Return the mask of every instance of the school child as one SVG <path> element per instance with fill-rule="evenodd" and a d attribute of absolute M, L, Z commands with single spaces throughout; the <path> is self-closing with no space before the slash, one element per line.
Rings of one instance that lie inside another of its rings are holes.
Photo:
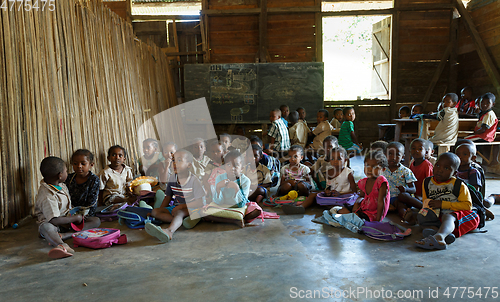
<path fill-rule="evenodd" d="M 495 140 L 496 133 L 498 122 L 497 117 L 495 113 L 492 109 L 495 104 L 495 96 L 491 93 L 486 93 L 481 97 L 480 106 L 479 120 L 474 130 L 474 134 L 465 138 L 474 141 L 484 141 L 491 142 Z"/>
<path fill-rule="evenodd" d="M 343 148 L 338 146 L 332 150 L 329 162 L 329 167 L 326 171 L 326 188 L 324 191 L 325 196 L 332 196 L 337 197 L 344 194 L 355 193 L 357 189 L 352 170 L 346 167 L 347 153 Z M 311 193 L 300 206 L 290 205 L 283 205 L 282 208 L 285 214 L 303 214 L 307 208 L 314 204 L 318 193 Z"/>
<path fill-rule="evenodd" d="M 210 161 L 209 157 L 205 155 L 206 147 L 205 141 L 201 138 L 197 138 L 193 140 L 193 144 L 191 147 L 193 157 L 193 161 L 190 167 L 190 170 L 201 182 L 205 174 L 206 167 Z"/>
<path fill-rule="evenodd" d="M 300 196 L 308 196 L 311 189 L 312 188 L 310 176 L 310 168 L 305 165 L 300 163 L 304 156 L 304 150 L 301 146 L 295 145 L 290 148 L 288 154 L 289 160 L 289 164 L 282 167 L 280 172 L 281 178 L 281 183 L 277 194 L 285 195 L 292 190 L 297 190 Z"/>
<path fill-rule="evenodd" d="M 126 189 L 126 184 L 134 179 L 131 168 L 124 164 L 127 156 L 126 149 L 118 145 L 108 148 L 108 156 L 107 158 L 110 163 L 105 169 L 101 171 L 99 175 L 100 181 L 100 190 L 102 195 L 102 199 L 105 205 L 127 202 L 132 203 L 135 199 L 133 196 L 129 195 Z"/>
<path fill-rule="evenodd" d="M 357 153 L 361 152 L 362 148 L 362 144 L 358 142 L 356 135 L 354 131 L 354 125 L 353 121 L 355 120 L 355 113 L 354 108 L 350 107 L 345 107 L 343 110 L 343 118 L 344 120 L 341 127 L 338 140 L 340 145 L 347 151 L 353 151 Z"/>
<path fill-rule="evenodd" d="M 160 151 L 159 144 L 157 140 L 150 138 L 143 141 L 143 156 L 140 157 L 138 161 L 139 167 L 139 171 L 142 176 L 149 175 L 147 172 L 151 166 L 164 160 L 164 159 Z"/>
<path fill-rule="evenodd" d="M 249 146 L 249 142 L 247 138 L 246 137 L 246 131 L 244 127 L 240 125 L 236 127 L 236 135 L 232 141 L 231 146 L 236 149 L 241 153 L 245 153 L 245 152 Z"/>
<path fill-rule="evenodd" d="M 98 200 L 100 184 L 99 177 L 89 170 L 94 166 L 94 155 L 89 150 L 83 149 L 78 149 L 73 154 L 71 158 L 71 163 L 73 167 L 74 173 L 69 174 L 65 182 L 65 184 L 68 188 L 71 199 L 71 203 L 72 207 L 80 206 L 88 209 L 88 216 L 95 216 Z"/>
<path fill-rule="evenodd" d="M 323 109 L 322 109 L 318 111 L 317 116 L 317 127 L 312 131 L 312 135 L 314 135 L 313 143 L 312 145 L 313 149 L 317 151 L 322 148 L 323 144 L 323 140 L 328 136 L 331 135 L 331 131 L 333 130 L 333 127 L 328 121 L 329 114 L 327 110 Z"/>
<path fill-rule="evenodd" d="M 257 145 L 252 145 L 252 151 L 254 162 L 254 164 L 248 163 L 245 168 L 244 173 L 252 182 L 251 187 L 255 188 L 248 198 L 251 201 L 261 202 L 265 198 L 267 197 L 267 193 L 271 185 L 271 172 L 267 167 L 260 163 L 262 157 L 263 151 L 261 147 Z"/>
<path fill-rule="evenodd" d="M 288 127 L 288 121 L 287 121 L 289 114 L 290 111 L 288 106 L 286 105 L 281 105 L 280 108 L 281 114 L 281 118 L 286 127 Z"/>
<path fill-rule="evenodd" d="M 269 169 L 271 173 L 272 187 L 276 186 L 279 180 L 280 176 L 281 165 L 280 161 L 275 158 L 272 156 L 270 156 L 264 152 L 262 152 L 262 157 L 260 161 L 261 165 L 262 164 Z M 256 144 L 263 148 L 262 140 L 256 136 L 255 135 L 250 137 L 250 141 L 252 145 Z"/>
<path fill-rule="evenodd" d="M 385 141 L 381 140 L 377 140 L 379 141 L 372 142 L 370 145 L 370 151 L 374 151 L 379 150 L 386 154 L 386 150 L 389 143 Z"/>
<path fill-rule="evenodd" d="M 221 144 L 223 147 L 224 155 L 225 155 L 230 151 L 234 149 L 231 145 L 231 137 L 229 134 L 225 133 L 219 135 L 219 140 Z"/>
<path fill-rule="evenodd" d="M 457 177 L 463 180 L 467 183 L 473 186 L 477 191 L 481 192 L 482 182 L 481 175 L 479 171 L 472 166 L 472 162 L 476 159 L 476 149 L 474 145 L 468 144 L 463 144 L 458 146 L 455 150 L 455 154 L 459 157 L 460 161 L 460 165 L 456 171 L 456 177 Z"/>
<path fill-rule="evenodd" d="M 345 206 L 336 213 L 341 214 L 356 213 L 357 216 L 365 220 L 374 221 L 381 221 L 386 217 L 390 202 L 390 193 L 388 181 L 383 175 L 381 175 L 383 168 L 387 167 L 387 157 L 380 151 L 371 151 L 366 154 L 364 162 L 364 172 L 367 177 L 358 181 L 358 187 L 361 192 L 360 197 L 351 208 Z"/>
<path fill-rule="evenodd" d="M 485 174 L 484 170 L 480 164 L 479 164 L 474 160 L 472 161 L 471 162 L 471 166 L 479 172 L 481 177 L 481 182 L 482 186 L 480 187 L 480 191 L 483 196 L 485 196 L 486 189 Z M 460 145 L 464 144 L 468 144 L 472 145 L 473 149 L 476 150 L 477 155 L 477 151 L 476 146 L 473 141 L 466 139 L 457 139 L 457 142 L 455 143 L 454 150 L 456 150 Z"/>
<path fill-rule="evenodd" d="M 415 183 L 416 192 L 415 193 L 415 197 L 422 197 L 422 184 L 425 178 L 432 176 L 433 166 L 425 157 L 427 148 L 426 140 L 419 138 L 413 140 L 410 146 L 411 150 L 410 151 L 413 161 L 410 165 L 410 169 L 413 173 L 417 180 Z"/>
<path fill-rule="evenodd" d="M 412 106 L 411 112 L 410 119 L 413 119 L 422 114 L 423 114 L 423 106 L 420 104 L 416 104 Z"/>
<path fill-rule="evenodd" d="M 100 219 L 96 217 L 90 217 L 79 215 L 68 216 L 71 207 L 70 196 L 68 189 L 64 183 L 68 176 L 65 162 L 60 158 L 51 156 L 43 159 L 40 165 L 40 170 L 43 177 L 35 201 L 35 213 L 37 216 L 38 229 L 40 236 L 48 241 L 50 245 L 55 247 L 48 252 L 49 257 L 56 259 L 68 257 L 72 256 L 74 252 L 64 240 L 71 237 L 71 224 L 81 225 L 84 222 L 83 229 L 88 229 L 100 226 Z"/>
<path fill-rule="evenodd" d="M 341 108 L 335 108 L 333 112 L 334 116 L 330 122 L 331 125 L 336 129 L 340 129 L 342 124 L 343 118 L 343 112 Z"/>
<path fill-rule="evenodd" d="M 411 112 L 410 108 L 407 106 L 403 106 L 401 107 L 400 107 L 398 115 L 400 119 L 405 119 L 410 118 Z"/>
<path fill-rule="evenodd" d="M 420 209 L 422 203 L 411 195 L 415 193 L 416 189 L 414 184 L 417 180 L 412 171 L 400 163 L 404 159 L 405 148 L 400 142 L 390 142 L 387 147 L 387 153 L 388 167 L 383 170 L 381 174 L 387 179 L 389 185 L 390 195 L 390 206 L 389 210 L 398 210 L 400 217 L 406 220 L 411 224 L 415 223 L 411 210 L 411 206 Z M 412 214 L 405 218 L 406 211 L 411 211 L 407 214 Z"/>
<path fill-rule="evenodd" d="M 427 140 L 425 140 L 426 150 L 425 159 L 426 159 L 434 166 L 435 163 L 437 159 L 436 157 L 432 156 L 434 153 L 434 145 L 431 141 Z M 410 162 L 410 166 L 413 163 L 414 159 L 412 158 Z"/>
<path fill-rule="evenodd" d="M 318 158 L 317 160 L 311 168 L 312 172 L 312 177 L 316 184 L 319 189 L 326 189 L 326 173 L 329 168 L 331 168 L 330 164 L 332 153 L 335 148 L 339 147 L 337 139 L 335 136 L 327 136 L 323 141 L 324 155 Z"/>
<path fill-rule="evenodd" d="M 268 136 L 270 137 L 270 143 L 267 151 L 266 151 L 269 155 L 273 155 L 273 150 L 279 152 L 283 151 L 287 151 L 290 147 L 290 141 L 288 129 L 287 127 L 281 118 L 281 112 L 279 109 L 275 109 L 270 112 L 270 120 L 272 124 L 268 132 Z"/>
<path fill-rule="evenodd" d="M 306 112 L 305 108 L 301 107 L 299 107 L 295 110 L 299 113 L 299 120 L 303 121 L 307 126 L 306 116 Z"/>
<path fill-rule="evenodd" d="M 173 170 L 172 163 L 173 155 L 178 149 L 177 145 L 173 142 L 167 142 L 162 144 L 162 155 L 164 159 L 156 163 L 149 168 L 147 172 L 148 176 L 156 177 L 164 190 L 163 185 L 167 183 L 169 178 L 173 174 Z"/>
<path fill-rule="evenodd" d="M 299 115 L 297 111 L 292 111 L 289 116 L 289 121 L 290 129 L 289 127 L 290 145 L 299 145 L 305 148 L 307 142 L 308 134 L 311 131 L 305 122 L 298 119 Z"/>
<path fill-rule="evenodd" d="M 223 148 L 219 141 L 215 141 L 208 144 L 208 149 L 207 153 L 210 159 L 210 161 L 205 169 L 205 174 L 202 181 L 203 186 L 207 194 L 207 200 L 212 197 L 215 191 L 215 181 L 217 176 L 226 172 L 223 167 Z"/>
<path fill-rule="evenodd" d="M 453 175 L 460 165 L 460 161 L 459 157 L 452 153 L 448 152 L 440 155 L 434 167 L 434 172 L 427 186 L 423 192 L 423 200 L 427 207 L 435 211 L 439 211 L 439 218 L 442 224 L 437 231 L 434 229 L 423 229 L 424 239 L 415 242 L 416 247 L 427 249 L 435 249 L 442 250 L 447 248 L 447 243 L 453 242 L 455 237 L 459 237 L 477 228 L 480 220 L 476 212 L 472 211 L 472 200 L 468 189 L 465 183 L 461 184 L 460 192 L 458 198 L 452 193 L 456 179 Z"/>
<path fill-rule="evenodd" d="M 172 238 L 174 233 L 182 224 L 184 217 L 189 216 L 188 205 L 189 203 L 189 209 L 197 209 L 203 207 L 203 199 L 205 192 L 201 183 L 196 176 L 191 173 L 190 168 L 193 162 L 193 156 L 189 151 L 181 149 L 176 152 L 173 157 L 173 163 L 174 173 L 168 181 L 164 199 L 160 207 L 152 210 L 151 216 L 164 222 L 168 222 L 171 224 L 165 229 L 149 222 L 145 223 L 145 229 L 148 234 L 155 237 L 163 242 L 169 242 Z M 170 204 L 175 195 L 175 199 L 173 205 Z"/>
<path fill-rule="evenodd" d="M 473 92 L 473 91 L 472 87 L 466 86 L 461 91 L 461 97 L 456 106 L 458 113 L 460 117 L 476 117 L 476 111 L 478 107 L 479 103 L 478 105 L 472 96 Z"/>
<path fill-rule="evenodd" d="M 428 139 L 434 144 L 453 144 L 457 141 L 459 123 L 458 122 L 458 115 L 457 108 L 455 107 L 458 100 L 458 96 L 454 93 L 447 93 L 443 98 L 442 103 L 444 108 L 434 115 L 428 116 L 439 120 L 439 122 L 435 129 L 434 135 Z"/>

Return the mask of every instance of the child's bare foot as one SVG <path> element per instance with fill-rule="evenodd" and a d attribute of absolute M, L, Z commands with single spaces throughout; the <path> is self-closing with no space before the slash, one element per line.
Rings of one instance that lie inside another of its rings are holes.
<path fill-rule="evenodd" d="M 407 208 L 404 215 L 403 219 L 407 222 L 407 224 L 411 225 L 415 225 L 416 223 L 416 218 L 411 208 Z"/>
<path fill-rule="evenodd" d="M 494 220 L 495 216 L 490 210 L 486 209 L 485 208 L 486 219 L 489 220 Z"/>
<path fill-rule="evenodd" d="M 261 211 L 258 209 L 257 209 L 253 210 L 253 211 L 249 213 L 244 216 L 244 221 L 248 221 L 253 219 L 257 217 L 261 214 Z"/>

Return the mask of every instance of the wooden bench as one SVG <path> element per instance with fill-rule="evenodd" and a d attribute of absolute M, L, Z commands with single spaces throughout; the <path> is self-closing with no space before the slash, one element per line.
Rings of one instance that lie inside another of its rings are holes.
<path fill-rule="evenodd" d="M 490 152 L 488 157 L 487 157 L 478 150 L 477 150 L 476 154 L 481 157 L 484 162 L 489 165 L 493 160 L 493 147 L 499 145 L 500 145 L 500 140 L 497 139 L 499 139 L 498 132 L 497 133 L 497 137 L 495 141 L 491 142 L 474 142 L 476 146 L 490 146 Z M 447 152 L 449 152 L 451 147 L 455 145 L 453 144 L 436 144 L 437 147 L 438 145 L 438 155 Z"/>

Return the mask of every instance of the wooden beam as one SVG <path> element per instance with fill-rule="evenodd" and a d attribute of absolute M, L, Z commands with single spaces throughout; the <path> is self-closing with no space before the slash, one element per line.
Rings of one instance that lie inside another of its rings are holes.
<path fill-rule="evenodd" d="M 465 22 L 464 23 L 472 38 L 476 47 L 479 56 L 492 83 L 497 91 L 497 95 L 500 95 L 500 75 L 497 69 L 495 64 L 491 58 L 484 43 L 479 34 L 475 26 L 471 16 L 463 4 L 462 0 L 456 0 L 458 10 Z"/>
<path fill-rule="evenodd" d="M 203 9 L 201 12 L 202 15 L 208 15 L 212 16 L 223 15 L 243 15 L 260 14 L 261 10 L 260 8 L 248 8 L 244 9 L 228 9 L 224 10 L 218 9 Z"/>
<path fill-rule="evenodd" d="M 450 41 L 442 57 L 439 65 L 434 74 L 430 84 L 423 99 L 422 104 L 424 111 L 426 110 L 426 107 L 432 93 L 447 63 L 449 57 L 454 46 L 454 42 Z"/>
<path fill-rule="evenodd" d="M 453 45 L 450 55 L 449 63 L 450 69 L 448 80 L 448 91 L 453 92 L 458 92 L 458 83 L 457 85 L 458 77 L 458 34 L 459 28 L 458 23 L 458 19 L 453 17 L 453 12 L 451 15 L 450 37 L 450 41 Z"/>
<path fill-rule="evenodd" d="M 322 12 L 322 16 L 324 17 L 335 16 L 348 16 L 369 15 L 388 15 L 393 13 L 395 9 L 377 9 L 375 10 L 356 10 L 350 11 L 330 12 Z"/>
<path fill-rule="evenodd" d="M 133 22 L 150 21 L 158 21 L 179 20 L 192 20 L 197 21 L 195 20 L 200 20 L 200 16 L 198 15 L 133 15 L 132 18 Z"/>
<path fill-rule="evenodd" d="M 168 56 L 182 56 L 191 55 L 195 55 L 199 54 L 200 55 L 205 54 L 205 51 L 197 51 L 179 52 L 168 52 L 172 49 L 170 47 L 168 48 L 162 48 L 162 51 Z"/>
<path fill-rule="evenodd" d="M 319 12 L 315 13 L 315 28 L 316 50 L 316 56 L 315 61 L 318 62 L 322 62 L 323 60 L 322 56 L 323 54 L 323 46 L 322 23 L 321 4 L 321 0 L 315 0 L 316 7 L 320 10 Z"/>
<path fill-rule="evenodd" d="M 259 17 L 259 62 L 263 63 L 267 62 L 266 58 L 267 50 L 267 24 L 268 20 L 267 15 L 267 0 L 260 0 L 260 9 L 261 11 Z"/>

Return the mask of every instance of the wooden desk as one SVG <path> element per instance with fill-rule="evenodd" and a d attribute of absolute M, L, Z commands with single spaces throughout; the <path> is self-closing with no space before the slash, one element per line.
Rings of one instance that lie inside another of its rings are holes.
<path fill-rule="evenodd" d="M 459 118 L 459 122 L 458 137 L 461 138 L 474 134 L 474 129 L 479 119 L 469 118 Z M 435 129 L 439 122 L 439 121 L 431 119 L 423 119 L 424 127 L 422 133 L 421 138 L 426 139 L 430 136 L 434 135 Z"/>
<path fill-rule="evenodd" d="M 409 166 L 410 158 L 411 158 L 410 153 L 410 147 L 411 141 L 419 136 L 419 124 L 420 126 L 419 120 L 415 119 L 394 119 L 395 124 L 396 124 L 394 140 L 398 142 L 403 138 L 405 142 L 405 156 L 404 160 L 406 166 Z"/>
<path fill-rule="evenodd" d="M 397 124 L 378 124 L 379 132 L 379 140 L 383 139 L 388 128 L 397 126 L 395 125 Z"/>

